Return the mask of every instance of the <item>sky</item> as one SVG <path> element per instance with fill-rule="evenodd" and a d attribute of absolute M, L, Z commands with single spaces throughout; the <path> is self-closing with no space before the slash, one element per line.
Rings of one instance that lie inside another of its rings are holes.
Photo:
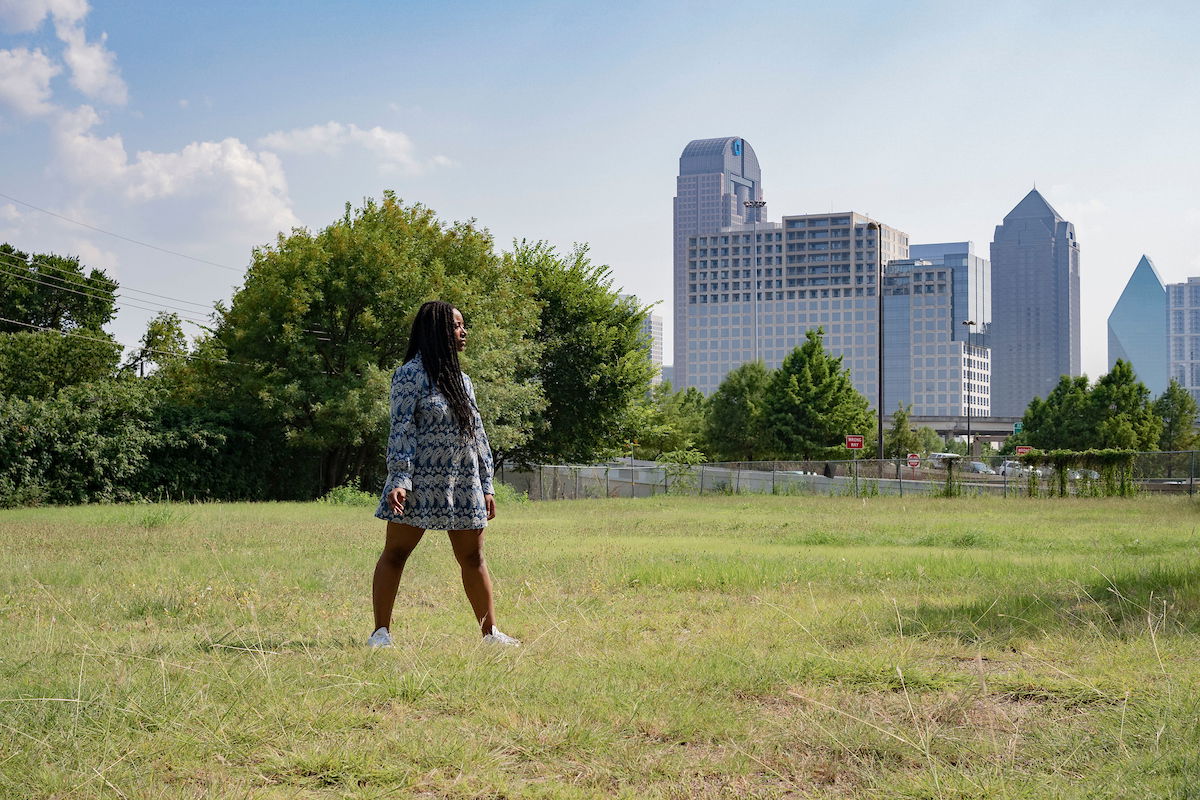
<path fill-rule="evenodd" d="M 1200 162 L 1196 144 L 1200 121 L 1200 5 L 1182 2 L 778 2 L 343 2 L 0 0 L 0 239 L 27 251 L 76 255 L 120 281 L 127 302 L 109 328 L 126 345 L 136 344 L 153 313 L 169 306 L 197 322 L 238 287 L 253 251 L 296 226 L 318 231 L 353 205 L 389 190 L 434 209 L 445 221 L 476 219 L 504 249 L 517 239 L 546 240 L 563 249 L 585 242 L 623 290 L 660 305 L 671 353 L 672 202 L 680 152 L 691 139 L 738 136 L 751 143 L 760 161 L 769 218 L 842 209 L 866 213 L 908 233 L 912 243 L 971 240 L 985 257 L 996 225 L 1034 185 L 1076 229 L 1081 248 L 1083 368 L 1093 378 L 1107 371 L 1106 318 L 1143 253 L 1168 283 L 1200 275 Z"/>

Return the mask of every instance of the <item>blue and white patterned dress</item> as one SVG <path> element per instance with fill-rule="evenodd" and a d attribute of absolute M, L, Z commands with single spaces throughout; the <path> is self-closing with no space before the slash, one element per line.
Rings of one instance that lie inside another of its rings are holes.
<path fill-rule="evenodd" d="M 447 400 L 429 378 L 419 354 L 395 370 L 391 391 L 391 429 L 387 451 L 388 478 L 375 517 L 424 529 L 471 530 L 484 528 L 488 522 L 484 495 L 492 493 L 493 464 L 490 448 L 477 407 L 472 383 L 464 373 L 463 380 L 472 407 L 473 436 L 464 436 Z M 397 487 L 407 490 L 403 516 L 394 514 L 387 501 L 387 493 Z"/>

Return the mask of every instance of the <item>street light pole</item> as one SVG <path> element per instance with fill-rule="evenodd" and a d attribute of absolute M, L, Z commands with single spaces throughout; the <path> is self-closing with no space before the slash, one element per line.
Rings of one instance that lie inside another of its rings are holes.
<path fill-rule="evenodd" d="M 971 336 L 972 332 L 971 328 L 976 324 L 973 320 L 964 320 L 961 324 L 967 327 L 967 343 L 968 365 L 967 374 L 964 375 L 966 386 L 966 422 L 968 458 L 973 454 L 971 427 L 971 416 L 972 382 L 970 375 L 972 371 L 970 368 L 974 354 L 971 350 Z"/>
<path fill-rule="evenodd" d="M 878 418 L 877 441 L 877 455 L 881 460 L 884 456 L 883 441 L 884 421 L 884 307 L 882 237 L 882 224 L 871 221 L 868 225 L 868 230 L 875 231 L 876 267 L 877 325 L 877 414 Z"/>
<path fill-rule="evenodd" d="M 760 211 L 767 203 L 762 200 L 749 200 L 744 202 L 744 206 L 748 211 L 752 209 L 752 230 L 751 245 L 753 257 L 753 305 L 752 309 L 753 319 L 753 361 L 759 360 L 759 323 L 758 305 L 759 283 L 759 262 L 757 236 L 757 222 Z"/>

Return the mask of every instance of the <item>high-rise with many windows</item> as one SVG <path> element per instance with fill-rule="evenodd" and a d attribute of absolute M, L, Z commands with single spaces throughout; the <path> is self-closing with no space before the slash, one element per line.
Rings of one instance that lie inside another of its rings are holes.
<path fill-rule="evenodd" d="M 989 280 L 990 272 L 987 260 L 975 255 L 972 242 L 911 245 L 909 259 L 890 262 L 886 268 L 884 306 L 885 321 L 884 412 L 911 405 L 913 414 L 923 416 L 986 416 L 990 414 L 991 378 L 990 349 L 987 345 L 990 316 Z"/>
<path fill-rule="evenodd" d="M 684 318 L 683 337 L 677 333 L 675 373 L 678 389 L 693 385 L 706 394 L 714 392 L 728 371 L 754 359 L 756 351 L 769 368 L 776 368 L 791 350 L 802 343 L 807 329 L 822 327 L 826 351 L 842 356 L 856 388 L 874 403 L 877 397 L 877 242 L 882 241 L 883 262 L 908 257 L 908 236 L 900 230 L 875 222 L 863 215 L 850 211 L 839 213 L 785 216 L 780 223 L 767 222 L 718 228 L 684 237 L 684 287 L 676 295 L 676 319 Z M 680 365 L 687 371 L 680 380 Z"/>
<path fill-rule="evenodd" d="M 992 413 L 999 416 L 1021 416 L 1033 397 L 1046 397 L 1062 375 L 1078 376 L 1081 371 L 1080 348 L 1080 252 L 1073 225 L 1065 221 L 1035 188 L 997 225 L 991 246 L 992 304 Z"/>
<path fill-rule="evenodd" d="M 745 202 L 761 202 L 763 198 L 760 168 L 753 148 L 739 136 L 691 141 L 684 149 L 680 158 L 674 209 L 673 283 L 674 287 L 674 359 L 672 378 L 677 389 L 698 385 L 689 371 L 689 318 L 688 289 L 689 277 L 688 238 L 702 232 L 713 232 L 736 225 L 757 223 L 765 219 L 765 207 L 746 207 Z M 725 262 L 731 258 L 726 244 Z"/>
<path fill-rule="evenodd" d="M 1169 345 L 1169 377 L 1173 378 L 1189 391 L 1200 403 L 1200 277 L 1189 277 L 1185 282 L 1166 285 L 1168 318 L 1167 326 Z"/>
<path fill-rule="evenodd" d="M 1110 370 L 1119 358 L 1131 364 L 1137 376 L 1155 397 L 1165 391 L 1168 381 L 1167 292 L 1157 271 L 1149 258 L 1143 254 L 1108 319 L 1108 363 Z"/>

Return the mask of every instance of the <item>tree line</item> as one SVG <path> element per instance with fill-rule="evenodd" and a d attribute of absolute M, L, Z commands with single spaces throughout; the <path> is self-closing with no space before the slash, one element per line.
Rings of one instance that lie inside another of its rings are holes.
<path fill-rule="evenodd" d="M 712 397 L 662 384 L 651 389 L 650 344 L 640 331 L 649 309 L 619 295 L 607 267 L 592 263 L 585 245 L 563 253 L 543 242 L 518 241 L 503 252 L 476 222 L 445 224 L 428 208 L 385 193 L 381 201 L 369 200 L 316 233 L 297 229 L 254 251 L 250 266 L 228 305 L 218 304 L 200 336 L 189 342 L 178 315 L 163 312 L 150 321 L 139 344 L 127 353 L 102 327 L 116 316 L 117 281 L 74 258 L 0 248 L 0 506 L 150 499 L 310 499 L 344 484 L 375 491 L 384 479 L 390 373 L 403 359 L 411 320 L 423 301 L 442 298 L 462 309 L 471 333 L 463 368 L 472 376 L 498 463 L 590 463 L 626 454 L 677 462 L 844 459 L 843 435 L 857 432 L 867 439 L 863 457 L 879 455 L 874 414 L 840 359 L 824 351 L 822 329 L 812 329 L 776 370 L 754 361 L 730 371 Z M 1095 383 L 1065 376 L 1047 398 L 1033 400 L 1025 414 L 1023 432 L 1007 441 L 1005 452 L 1022 443 L 1046 450 L 1104 448 L 1187 450 L 1195 446 L 1196 401 L 1176 383 L 1154 400 L 1124 361 Z M 884 457 L 966 447 L 909 425 L 910 407 L 895 410 L 881 450 Z"/>

